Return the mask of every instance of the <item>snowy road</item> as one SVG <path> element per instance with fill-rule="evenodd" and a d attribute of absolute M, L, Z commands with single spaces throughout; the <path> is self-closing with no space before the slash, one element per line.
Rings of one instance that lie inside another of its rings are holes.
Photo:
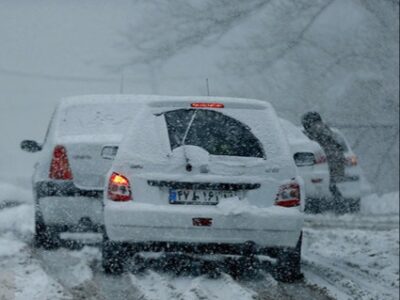
<path fill-rule="evenodd" d="M 138 274 L 127 272 L 121 276 L 107 276 L 100 270 L 101 253 L 96 245 L 88 246 L 76 250 L 64 248 L 54 251 L 36 250 L 31 247 L 33 227 L 33 208 L 29 201 L 22 201 L 20 205 L 3 206 L 0 210 L 0 299 L 137 299 L 149 300 L 178 299 L 358 299 L 398 299 L 399 281 L 399 244 L 398 205 L 391 214 L 367 215 L 368 211 L 358 216 L 347 215 L 338 217 L 332 215 L 316 216 L 307 216 L 304 232 L 303 263 L 304 280 L 294 284 L 284 284 L 276 282 L 269 273 L 250 274 L 236 279 L 224 272 L 215 278 L 206 273 L 201 274 L 184 272 L 178 275 L 159 266 Z"/>

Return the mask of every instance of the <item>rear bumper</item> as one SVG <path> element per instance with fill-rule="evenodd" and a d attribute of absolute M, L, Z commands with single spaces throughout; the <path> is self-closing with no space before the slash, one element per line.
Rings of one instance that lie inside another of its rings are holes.
<path fill-rule="evenodd" d="M 43 181 L 41 182 L 37 182 L 34 187 L 37 198 L 50 197 L 54 196 L 61 197 L 77 197 L 77 196 L 90 198 L 94 198 L 103 199 L 103 190 L 84 190 L 77 187 L 70 181 Z"/>
<path fill-rule="evenodd" d="M 134 254 L 141 252 L 151 252 L 174 253 L 184 254 L 213 255 L 217 254 L 226 255 L 243 255 L 247 256 L 256 255 L 266 255 L 272 258 L 276 258 L 279 252 L 284 251 L 289 249 L 293 249 L 293 247 L 289 247 L 269 246 L 265 247 L 252 243 L 235 243 L 231 244 L 223 243 L 196 243 L 174 242 L 143 242 L 139 243 L 119 242 L 112 241 L 111 243 L 116 246 L 123 247 L 125 255 Z M 297 237 L 299 240 L 300 236 Z"/>
<path fill-rule="evenodd" d="M 329 178 L 313 178 L 311 179 L 305 180 L 305 186 L 306 191 L 305 193 L 307 198 L 327 198 L 331 197 L 331 193 L 329 187 Z M 323 180 L 319 182 L 312 182 L 312 180 L 316 180 L 315 179 Z"/>
<path fill-rule="evenodd" d="M 331 197 L 331 193 L 329 188 L 330 182 L 329 173 L 327 172 L 310 172 L 307 174 L 302 174 L 303 179 L 305 184 L 305 190 L 306 198 L 327 198 Z"/>
<path fill-rule="evenodd" d="M 138 244 L 154 243 L 225 244 L 244 244 L 250 241 L 260 247 L 295 247 L 301 232 L 303 221 L 303 214 L 296 208 L 283 208 L 279 207 L 247 209 L 240 211 L 227 211 L 218 207 L 185 205 L 154 205 L 138 203 L 119 203 L 107 202 L 104 213 L 106 233 L 111 241 L 124 242 Z M 210 226 L 196 226 L 194 219 L 203 218 L 212 219 Z"/>
<path fill-rule="evenodd" d="M 361 184 L 360 177 L 357 175 L 348 175 L 343 178 L 342 177 L 340 181 L 336 182 L 336 186 L 339 190 L 343 198 L 348 199 L 357 199 L 361 198 L 362 193 L 361 188 Z"/>
<path fill-rule="evenodd" d="M 313 173 L 309 174 L 302 174 L 305 184 L 305 190 L 306 198 L 311 199 L 322 199 L 319 201 L 330 201 L 333 197 L 332 193 L 330 189 L 330 181 L 329 174 L 324 174 Z M 355 175 L 347 175 L 337 180 L 336 185 L 344 198 L 354 199 L 361 198 L 361 186 L 359 176 Z"/>
<path fill-rule="evenodd" d="M 78 226 L 83 222 L 81 221 L 89 220 L 94 225 L 103 225 L 103 209 L 101 200 L 96 198 L 80 197 L 46 197 L 38 199 L 38 207 L 46 225 L 58 225 L 71 227 Z"/>
<path fill-rule="evenodd" d="M 91 227 L 95 232 L 97 228 L 101 228 L 104 222 L 103 215 L 102 191 L 82 190 L 76 187 L 70 182 L 41 182 L 35 185 L 36 199 L 36 208 L 39 212 L 45 224 L 57 227 L 62 231 L 72 230 L 82 228 L 82 226 Z"/>

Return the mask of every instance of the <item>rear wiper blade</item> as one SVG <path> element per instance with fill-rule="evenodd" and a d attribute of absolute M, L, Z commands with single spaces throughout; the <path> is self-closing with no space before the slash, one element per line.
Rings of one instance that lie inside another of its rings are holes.
<path fill-rule="evenodd" d="M 196 116 L 198 110 L 195 110 L 187 127 L 185 131 L 185 133 L 180 144 L 180 146 L 181 146 L 185 146 L 186 139 L 191 127 Z M 186 165 L 186 171 L 191 172 L 192 170 L 192 166 L 186 152 L 186 148 L 184 147 L 183 147 L 184 159 L 185 157 Z"/>
<path fill-rule="evenodd" d="M 196 116 L 198 110 L 195 110 L 192 116 L 190 122 L 189 120 L 188 126 L 185 131 L 184 135 L 180 144 L 182 146 L 186 145 L 185 144 L 186 139 L 190 129 Z"/>

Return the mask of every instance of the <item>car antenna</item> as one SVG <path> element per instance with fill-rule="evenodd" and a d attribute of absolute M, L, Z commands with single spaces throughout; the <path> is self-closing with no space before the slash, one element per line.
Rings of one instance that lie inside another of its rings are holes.
<path fill-rule="evenodd" d="M 121 73 L 120 84 L 120 94 L 124 94 L 124 71 L 123 69 Z"/>
<path fill-rule="evenodd" d="M 206 78 L 206 82 L 207 96 L 210 96 L 209 82 L 208 78 Z"/>

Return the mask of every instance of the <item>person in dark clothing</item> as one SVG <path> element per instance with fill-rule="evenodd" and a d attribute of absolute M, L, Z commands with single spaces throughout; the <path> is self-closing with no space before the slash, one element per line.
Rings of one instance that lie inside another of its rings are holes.
<path fill-rule="evenodd" d="M 308 112 L 302 116 L 302 123 L 306 135 L 312 140 L 316 141 L 321 146 L 325 153 L 327 158 L 330 174 L 330 188 L 335 200 L 335 210 L 338 211 L 338 205 L 341 206 L 339 202 L 344 202 L 340 193 L 337 187 L 337 183 L 343 180 L 345 175 L 345 159 L 344 152 L 345 150 L 332 131 L 327 124 L 324 123 L 319 113 L 315 112 Z"/>
<path fill-rule="evenodd" d="M 321 116 L 316 112 L 309 112 L 304 114 L 302 118 L 302 124 L 305 130 L 306 135 L 312 140 L 313 140 L 320 144 L 326 154 L 330 172 L 331 182 L 335 183 L 341 180 L 344 176 L 345 161 L 344 150 L 345 150 L 342 145 L 337 139 L 335 135 L 329 127 L 322 120 Z"/>

